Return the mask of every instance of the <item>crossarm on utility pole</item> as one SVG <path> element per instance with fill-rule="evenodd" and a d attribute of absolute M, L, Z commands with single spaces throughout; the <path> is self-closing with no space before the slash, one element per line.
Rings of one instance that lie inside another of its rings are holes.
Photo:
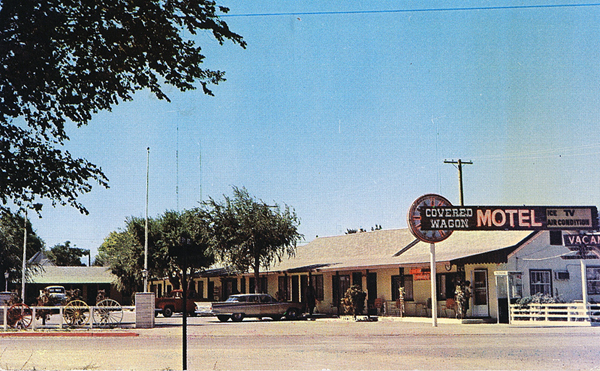
<path fill-rule="evenodd" d="M 473 164 L 473 162 L 471 161 L 463 161 L 460 159 L 456 160 L 458 161 L 452 160 L 444 160 L 444 163 L 447 163 L 457 165 L 458 170 L 459 174 L 459 194 L 460 206 L 464 206 L 463 184 L 462 175 L 462 165 L 465 164 Z"/>

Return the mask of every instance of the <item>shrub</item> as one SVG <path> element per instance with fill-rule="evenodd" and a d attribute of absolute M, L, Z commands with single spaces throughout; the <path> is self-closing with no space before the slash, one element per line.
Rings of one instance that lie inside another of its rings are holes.
<path fill-rule="evenodd" d="M 361 290 L 360 286 L 356 285 L 352 285 L 345 293 L 342 302 L 345 313 L 352 314 L 355 318 L 357 314 L 362 314 L 364 310 L 364 304 L 366 296 L 366 293 Z"/>
<path fill-rule="evenodd" d="M 523 307 L 533 303 L 534 304 L 546 304 L 561 303 L 565 302 L 559 297 L 554 297 L 548 294 L 537 293 L 537 294 L 519 299 L 517 303 Z"/>

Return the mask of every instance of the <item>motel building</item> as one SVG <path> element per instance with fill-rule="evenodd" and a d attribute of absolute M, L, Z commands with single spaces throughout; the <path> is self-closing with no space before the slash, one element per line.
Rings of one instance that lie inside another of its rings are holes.
<path fill-rule="evenodd" d="M 344 315 L 340 300 L 351 285 L 359 285 L 367 295 L 366 302 L 369 313 L 382 316 L 431 317 L 433 309 L 439 318 L 456 318 L 456 284 L 465 282 L 470 293 L 465 321 L 473 321 L 507 323 L 522 320 L 540 322 L 569 320 L 574 323 L 589 324 L 600 318 L 594 317 L 600 310 L 595 304 L 600 302 L 600 262 L 597 249 L 589 249 L 584 256 L 564 245 L 563 235 L 573 238 L 582 238 L 578 231 L 532 231 L 524 230 L 502 231 L 456 231 L 446 239 L 435 244 L 436 276 L 431 277 L 430 244 L 416 240 L 409 229 L 391 229 L 317 238 L 309 243 L 298 247 L 294 257 L 285 258 L 260 274 L 261 291 L 287 301 L 305 302 L 305 290 L 310 284 L 314 287 L 317 299 L 316 312 L 321 315 Z M 252 292 L 254 287 L 254 273 L 235 273 L 221 267 L 214 267 L 193 278 L 197 301 L 224 301 L 230 294 Z M 537 294 L 557 298 L 566 304 L 557 309 L 531 306 L 525 309 L 517 303 Z M 161 297 L 173 289 L 168 280 L 152 280 L 151 290 Z M 431 290 L 431 279 L 436 279 L 437 308 L 432 308 Z M 400 313 L 399 288 L 404 288 L 404 313 Z M 584 300 L 593 306 L 587 308 L 582 306 Z M 547 314 L 539 318 L 541 312 Z"/>

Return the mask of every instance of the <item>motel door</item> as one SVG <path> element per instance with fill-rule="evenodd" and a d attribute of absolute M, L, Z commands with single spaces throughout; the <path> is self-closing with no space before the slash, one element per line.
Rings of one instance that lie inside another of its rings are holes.
<path fill-rule="evenodd" d="M 487 269 L 477 269 L 473 271 L 473 291 L 472 295 L 473 299 L 473 304 L 472 315 L 475 317 L 489 317 L 489 308 L 487 274 Z"/>

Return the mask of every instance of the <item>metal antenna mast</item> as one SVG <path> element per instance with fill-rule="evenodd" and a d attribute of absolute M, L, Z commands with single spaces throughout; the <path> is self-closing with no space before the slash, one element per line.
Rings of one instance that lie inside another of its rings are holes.
<path fill-rule="evenodd" d="M 177 121 L 176 136 L 176 210 L 179 211 L 179 125 Z"/>

